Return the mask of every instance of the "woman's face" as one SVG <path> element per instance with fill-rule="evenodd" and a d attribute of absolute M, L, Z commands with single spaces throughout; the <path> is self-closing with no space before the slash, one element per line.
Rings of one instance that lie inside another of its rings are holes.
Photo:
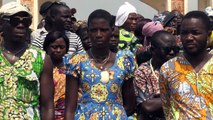
<path fill-rule="evenodd" d="M 56 40 L 48 46 L 47 50 L 47 54 L 50 55 L 51 59 L 54 61 L 62 60 L 62 58 L 66 53 L 66 44 L 64 39 L 63 38 L 59 38 Z"/>
<path fill-rule="evenodd" d="M 136 13 L 130 13 L 128 17 L 123 26 L 125 30 L 126 29 L 127 31 L 134 32 L 135 31 L 137 22 L 137 18 L 138 18 Z"/>
<path fill-rule="evenodd" d="M 92 44 L 92 47 L 101 48 L 105 47 L 109 47 L 109 42 L 111 38 L 112 30 L 108 21 L 102 18 L 96 18 L 98 19 L 93 19 L 89 25 L 88 28 L 88 32 L 89 38 Z"/>

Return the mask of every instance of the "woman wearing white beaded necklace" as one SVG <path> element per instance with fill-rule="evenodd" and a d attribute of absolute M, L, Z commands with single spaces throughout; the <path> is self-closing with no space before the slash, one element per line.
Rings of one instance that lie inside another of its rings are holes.
<path fill-rule="evenodd" d="M 107 11 L 99 9 L 90 14 L 88 21 L 88 32 L 92 45 L 91 49 L 86 52 L 80 52 L 73 55 L 69 55 L 65 57 L 64 62 L 66 66 L 67 81 L 66 96 L 66 102 L 65 119 L 69 120 L 78 119 L 114 119 L 119 118 L 123 120 L 127 120 L 127 115 L 124 109 L 122 95 L 125 102 L 134 102 L 134 97 L 130 99 L 126 99 L 129 94 L 132 94 L 131 90 L 132 80 L 132 76 L 135 68 L 135 64 L 134 55 L 129 51 L 119 51 L 116 53 L 111 52 L 109 42 L 111 37 L 112 31 L 112 26 L 110 23 L 111 19 L 111 15 Z M 77 94 L 78 87 L 82 87 L 82 96 L 77 104 Z M 131 104 L 125 103 L 124 104 L 130 105 Z"/>

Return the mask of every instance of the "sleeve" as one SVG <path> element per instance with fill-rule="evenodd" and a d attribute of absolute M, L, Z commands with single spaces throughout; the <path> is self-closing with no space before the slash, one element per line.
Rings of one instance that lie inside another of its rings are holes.
<path fill-rule="evenodd" d="M 38 30 L 36 30 L 32 32 L 31 35 L 31 43 L 32 45 L 41 49 L 43 48 L 43 43 L 41 41 L 40 31 Z"/>
<path fill-rule="evenodd" d="M 166 77 L 165 68 L 163 65 L 160 70 L 159 84 L 160 88 L 160 95 L 162 103 L 163 110 L 166 117 L 169 116 L 170 112 L 169 112 L 171 108 L 170 107 L 169 103 L 170 99 L 169 95 L 170 96 L 169 92 L 170 93 L 168 85 L 168 78 Z"/>
<path fill-rule="evenodd" d="M 65 68 L 65 73 L 66 75 L 70 75 L 76 77 L 78 77 L 79 73 L 78 75 L 79 71 L 79 65 L 80 61 L 79 56 L 78 54 L 73 55 L 70 54 L 66 55 L 63 57 L 63 60 Z"/>
<path fill-rule="evenodd" d="M 127 50 L 129 51 L 126 51 L 124 61 L 124 65 L 126 68 L 127 73 L 126 78 L 127 81 L 128 79 L 133 77 L 134 76 L 134 72 L 137 67 L 136 60 L 134 55 L 131 51 Z"/>
<path fill-rule="evenodd" d="M 77 42 L 78 46 L 77 50 L 78 52 L 82 52 L 84 49 L 82 43 L 82 42 L 79 36 L 77 36 Z"/>
<path fill-rule="evenodd" d="M 144 69 L 139 67 L 135 72 L 134 75 L 134 79 L 133 81 L 135 90 L 137 103 L 139 104 L 153 97 L 148 94 L 146 93 L 148 92 L 147 87 L 147 82 L 146 82 L 148 79 L 146 75 L 143 71 L 143 70 Z"/>

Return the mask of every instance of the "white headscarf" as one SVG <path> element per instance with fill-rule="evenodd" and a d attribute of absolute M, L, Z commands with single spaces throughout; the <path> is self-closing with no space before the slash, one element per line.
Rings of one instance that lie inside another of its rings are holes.
<path fill-rule="evenodd" d="M 115 25 L 118 26 L 122 26 L 125 22 L 127 19 L 129 14 L 132 13 L 137 13 L 136 8 L 134 6 L 127 2 L 124 3 L 124 4 L 120 6 L 117 12 L 116 17 Z"/>
<path fill-rule="evenodd" d="M 213 8 L 210 6 L 205 8 L 205 13 L 209 16 L 213 16 Z"/>

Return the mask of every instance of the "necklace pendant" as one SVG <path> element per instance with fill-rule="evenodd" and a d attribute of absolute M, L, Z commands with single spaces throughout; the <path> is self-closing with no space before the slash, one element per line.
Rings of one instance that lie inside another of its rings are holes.
<path fill-rule="evenodd" d="M 101 73 L 101 77 L 100 81 L 103 83 L 108 83 L 109 81 L 109 72 L 107 71 L 102 71 Z"/>
<path fill-rule="evenodd" d="M 16 56 L 14 55 L 13 54 L 12 60 L 15 60 Z"/>

